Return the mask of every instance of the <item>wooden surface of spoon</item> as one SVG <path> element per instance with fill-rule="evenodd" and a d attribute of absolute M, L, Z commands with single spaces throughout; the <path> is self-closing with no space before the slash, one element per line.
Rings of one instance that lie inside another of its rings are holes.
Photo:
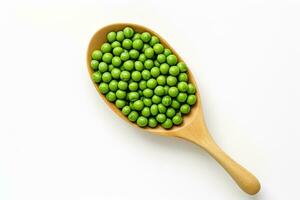
<path fill-rule="evenodd" d="M 227 154 L 223 152 L 215 142 L 209 133 L 204 120 L 200 97 L 200 92 L 197 87 L 196 93 L 197 97 L 197 103 L 192 108 L 190 113 L 184 117 L 184 121 L 182 125 L 178 126 L 173 126 L 171 129 L 167 130 L 159 126 L 155 128 L 141 128 L 134 123 L 130 122 L 114 104 L 106 100 L 105 96 L 100 93 L 97 84 L 94 83 L 96 89 L 106 104 L 120 117 L 135 127 L 160 135 L 177 137 L 185 139 L 194 143 L 200 146 L 204 149 L 226 170 L 244 192 L 252 195 L 256 194 L 260 189 L 260 184 L 256 177 L 247 170 L 230 158 Z M 117 23 L 115 24 L 107 25 L 96 32 L 90 41 L 87 52 L 87 65 L 90 77 L 93 72 L 90 66 L 91 61 L 91 57 L 93 50 L 98 49 L 106 40 L 106 35 L 108 32 L 121 30 L 128 26 L 132 27 L 137 32 L 144 32 L 146 31 L 158 37 L 163 45 L 168 48 L 178 57 L 179 61 L 183 61 L 179 54 L 160 36 L 149 28 L 140 25 L 127 23 Z M 188 71 L 189 81 L 196 86 L 197 85 L 191 71 Z"/>

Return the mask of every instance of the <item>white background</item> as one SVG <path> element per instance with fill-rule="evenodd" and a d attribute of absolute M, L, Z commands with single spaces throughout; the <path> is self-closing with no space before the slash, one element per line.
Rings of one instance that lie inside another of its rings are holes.
<path fill-rule="evenodd" d="M 300 137 L 300 94 L 299 90 L 300 82 L 300 1 L 255 0 L 169 1 L 96 1 L 89 1 L 8 1 L 0 3 L 0 186 L 0 200 L 128 200 L 179 199 L 266 200 L 299 199 Z M 187 142 L 174 138 L 156 136 L 133 128 L 113 114 L 97 94 L 88 76 L 85 61 L 86 48 L 93 33 L 103 26 L 114 22 L 133 22 L 148 26 L 165 38 L 182 56 L 196 76 L 201 93 L 207 124 L 214 138 L 224 150 L 258 177 L 262 185 L 261 192 L 253 198 L 242 192 L 220 166 L 201 149 Z"/>

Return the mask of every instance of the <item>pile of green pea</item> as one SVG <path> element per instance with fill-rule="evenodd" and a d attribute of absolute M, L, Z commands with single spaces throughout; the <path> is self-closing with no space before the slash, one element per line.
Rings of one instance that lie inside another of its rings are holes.
<path fill-rule="evenodd" d="M 183 123 L 183 116 L 190 112 L 192 107 L 197 101 L 196 94 L 196 89 L 193 84 L 188 82 L 188 72 L 186 64 L 182 62 L 178 62 L 178 58 L 174 55 L 170 49 L 164 47 L 160 42 L 159 38 L 147 32 L 139 33 L 135 32 L 131 27 L 125 27 L 124 29 L 116 32 L 109 32 L 107 35 L 107 41 L 101 45 L 100 49 L 94 50 L 91 55 L 92 59 L 90 66 L 93 70 L 92 77 L 93 81 L 99 86 L 99 90 L 106 98 L 109 102 L 114 103 L 131 122 L 135 122 L 138 126 L 156 128 L 159 124 L 166 129 L 170 129 L 175 125 L 179 125 Z"/>

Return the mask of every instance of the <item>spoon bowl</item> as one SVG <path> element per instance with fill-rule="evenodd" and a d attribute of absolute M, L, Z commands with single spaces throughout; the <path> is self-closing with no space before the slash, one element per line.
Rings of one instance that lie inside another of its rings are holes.
<path fill-rule="evenodd" d="M 166 130 L 160 126 L 153 128 L 148 127 L 144 128 L 139 127 L 137 124 L 130 122 L 126 116 L 112 103 L 107 100 L 104 95 L 101 94 L 96 83 L 93 83 L 96 89 L 104 101 L 110 108 L 115 113 L 120 117 L 131 124 L 131 125 L 158 135 L 179 137 L 192 142 L 200 146 L 208 152 L 231 176 L 243 191 L 252 195 L 257 193 L 260 189 L 260 184 L 256 177 L 240 165 L 233 160 L 226 154 L 225 154 L 215 142 L 209 133 L 204 120 L 202 107 L 201 106 L 200 93 L 194 78 L 189 68 L 188 73 L 189 82 L 193 83 L 196 87 L 196 92 L 197 100 L 196 104 L 191 107 L 191 112 L 187 115 L 184 116 L 183 123 L 179 126 L 174 126 L 170 129 Z M 91 61 L 91 57 L 93 50 L 98 49 L 106 40 L 107 33 L 114 31 L 116 32 L 123 29 L 128 26 L 133 28 L 137 32 L 148 32 L 152 35 L 156 35 L 164 46 L 172 51 L 172 53 L 176 55 L 179 61 L 183 61 L 179 54 L 164 39 L 151 29 L 140 25 L 128 23 L 118 23 L 114 24 L 111 24 L 104 27 L 97 31 L 92 37 L 88 46 L 87 55 L 87 64 L 89 75 L 91 76 L 93 72 L 90 66 Z"/>

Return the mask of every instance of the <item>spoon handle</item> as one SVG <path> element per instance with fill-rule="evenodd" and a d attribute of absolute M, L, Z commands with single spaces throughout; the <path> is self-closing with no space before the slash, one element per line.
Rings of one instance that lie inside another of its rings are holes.
<path fill-rule="evenodd" d="M 257 193 L 260 189 L 260 184 L 257 178 L 246 169 L 232 159 L 223 151 L 220 148 L 212 139 L 209 139 L 207 143 L 204 145 L 202 144 L 201 146 L 217 161 L 230 175 L 243 191 L 251 195 L 253 195 Z"/>

